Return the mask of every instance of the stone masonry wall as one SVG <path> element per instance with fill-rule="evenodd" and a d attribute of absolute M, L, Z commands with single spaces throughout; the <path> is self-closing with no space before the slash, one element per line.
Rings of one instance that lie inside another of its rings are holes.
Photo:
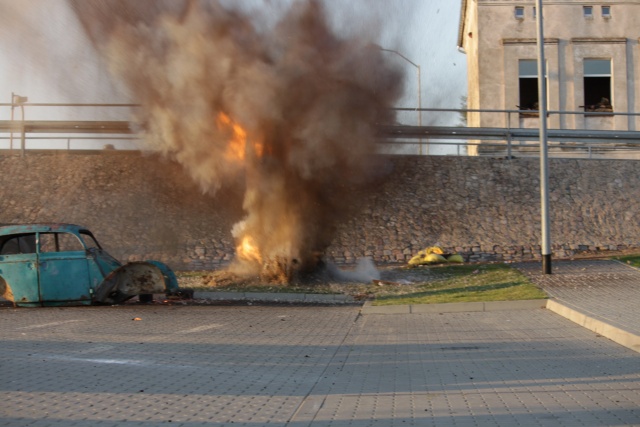
<path fill-rule="evenodd" d="M 49 222 L 77 223 L 89 227 L 108 251 L 121 260 L 158 259 L 179 270 L 212 269 L 229 263 L 235 250 L 230 227 L 243 216 L 240 193 L 229 188 L 214 196 L 202 194 L 178 164 L 152 155 L 118 151 L 89 153 L 54 152 L 1 155 L 0 223 Z M 375 190 L 360 190 L 361 200 L 352 204 L 353 215 L 338 227 L 336 236 L 326 255 L 337 263 L 353 263 L 358 258 L 369 255 L 378 263 L 405 262 L 422 248 L 436 244 L 464 255 L 469 261 L 524 260 L 540 258 L 540 219 L 539 164 L 535 159 L 502 160 L 473 157 L 426 157 L 388 157 L 384 159 L 385 178 L 375 184 Z M 637 221 L 640 210 L 640 162 L 618 160 L 571 160 L 551 159 L 550 164 L 551 241 L 555 258 L 567 258 L 584 251 L 597 252 L 640 247 L 640 228 Z"/>

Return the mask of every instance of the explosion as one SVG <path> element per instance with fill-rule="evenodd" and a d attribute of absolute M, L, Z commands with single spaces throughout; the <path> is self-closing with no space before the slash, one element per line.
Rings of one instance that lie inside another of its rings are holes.
<path fill-rule="evenodd" d="M 224 184 L 243 180 L 245 217 L 232 228 L 237 252 L 232 271 L 278 282 L 288 282 L 298 273 L 316 268 L 334 236 L 334 230 L 351 203 L 352 189 L 367 182 L 375 171 L 375 124 L 394 122 L 390 108 L 402 93 L 403 73 L 364 37 L 340 37 L 330 28 L 323 4 L 316 0 L 297 0 L 273 27 L 262 25 L 239 11 L 225 9 L 218 1 L 94 0 L 68 0 L 98 50 L 106 57 L 113 73 L 125 82 L 136 102 L 142 105 L 135 120 L 141 124 L 147 145 L 180 163 L 206 194 L 215 194 Z"/>

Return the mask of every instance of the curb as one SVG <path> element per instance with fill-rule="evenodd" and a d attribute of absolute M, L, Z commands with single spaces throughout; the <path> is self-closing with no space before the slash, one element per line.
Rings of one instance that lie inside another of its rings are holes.
<path fill-rule="evenodd" d="M 594 318 L 576 309 L 555 300 L 548 299 L 546 308 L 555 313 L 581 326 L 607 338 L 621 345 L 637 352 L 640 352 L 640 336 L 602 321 Z"/>
<path fill-rule="evenodd" d="M 547 302 L 546 298 L 537 300 L 497 301 L 456 303 L 434 304 L 401 305 L 379 306 L 373 306 L 371 301 L 366 301 L 361 310 L 362 314 L 401 314 L 424 313 L 443 313 L 466 312 L 486 312 L 493 311 L 524 310 L 545 308 Z"/>
<path fill-rule="evenodd" d="M 201 299 L 216 301 L 242 301 L 279 303 L 283 302 L 294 303 L 321 304 L 352 304 L 357 302 L 353 297 L 341 294 L 324 294 L 290 293 L 231 292 L 194 292 L 194 300 Z"/>

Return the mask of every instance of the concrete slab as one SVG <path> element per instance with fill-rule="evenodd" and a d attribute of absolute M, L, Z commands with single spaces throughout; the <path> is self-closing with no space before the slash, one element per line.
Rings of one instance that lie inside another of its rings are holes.
<path fill-rule="evenodd" d="M 371 301 L 367 301 L 362 308 L 362 314 L 386 314 L 411 313 L 445 313 L 468 312 L 501 311 L 526 310 L 545 308 L 546 300 L 541 299 L 539 300 L 503 301 L 479 302 L 449 303 L 441 304 L 421 304 L 398 306 L 391 305 L 387 306 L 374 306 Z"/>
<path fill-rule="evenodd" d="M 518 310 L 541 309 L 546 307 L 547 301 L 546 299 L 537 299 L 535 300 L 504 301 L 488 301 L 484 302 L 484 311 L 498 311 L 505 310 L 507 311 Z"/>
<path fill-rule="evenodd" d="M 553 274 L 547 275 L 542 274 L 536 263 L 526 263 L 516 264 L 517 268 L 526 274 L 534 283 L 542 288 L 550 297 L 547 308 L 594 332 L 636 351 L 640 351 L 640 278 L 640 270 L 615 260 L 580 260 L 578 261 L 559 261 L 554 263 Z"/>
<path fill-rule="evenodd" d="M 358 307 L 222 306 L 183 306 L 133 305 L 116 307 L 81 307 L 24 309 L 0 308 L 0 378 L 0 425 L 10 427 L 104 427 L 177 425 L 200 427 L 235 425 L 339 426 L 558 425 L 637 425 L 640 418 L 640 360 L 638 354 L 546 310 L 441 313 L 361 314 Z"/>
<path fill-rule="evenodd" d="M 408 305 L 377 306 L 372 305 L 372 301 L 366 301 L 362 307 L 360 311 L 364 314 L 407 314 L 411 313 L 411 307 Z"/>
<path fill-rule="evenodd" d="M 465 302 L 463 303 L 430 304 L 423 304 L 411 305 L 411 313 L 445 313 L 468 312 L 480 312 L 484 311 L 484 302 Z"/>
<path fill-rule="evenodd" d="M 579 309 L 573 308 L 554 300 L 548 300 L 547 308 L 555 313 L 560 315 L 585 328 L 603 336 L 617 343 L 635 351 L 640 353 L 640 337 L 634 333 L 606 323 L 598 319 L 592 317 L 580 311 Z"/>

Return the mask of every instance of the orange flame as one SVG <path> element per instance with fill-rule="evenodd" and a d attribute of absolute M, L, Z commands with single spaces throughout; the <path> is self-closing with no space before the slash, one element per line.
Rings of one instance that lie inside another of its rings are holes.
<path fill-rule="evenodd" d="M 240 244 L 236 249 L 239 257 L 244 260 L 250 261 L 254 261 L 258 263 L 262 263 L 262 258 L 260 252 L 255 243 L 252 237 L 248 236 L 244 236 Z"/>
<path fill-rule="evenodd" d="M 246 151 L 247 133 L 242 127 L 231 119 L 227 114 L 220 112 L 217 118 L 217 124 L 219 129 L 230 128 L 232 132 L 232 136 L 226 151 L 225 156 L 227 159 L 232 160 L 243 161 L 246 156 Z"/>
<path fill-rule="evenodd" d="M 245 129 L 223 112 L 219 112 L 217 119 L 217 127 L 222 130 L 227 129 L 231 131 L 232 135 L 225 153 L 225 157 L 229 160 L 242 162 L 246 159 L 247 141 L 247 133 Z M 264 144 L 260 141 L 252 142 L 253 151 L 256 157 L 262 157 L 265 150 Z"/>

